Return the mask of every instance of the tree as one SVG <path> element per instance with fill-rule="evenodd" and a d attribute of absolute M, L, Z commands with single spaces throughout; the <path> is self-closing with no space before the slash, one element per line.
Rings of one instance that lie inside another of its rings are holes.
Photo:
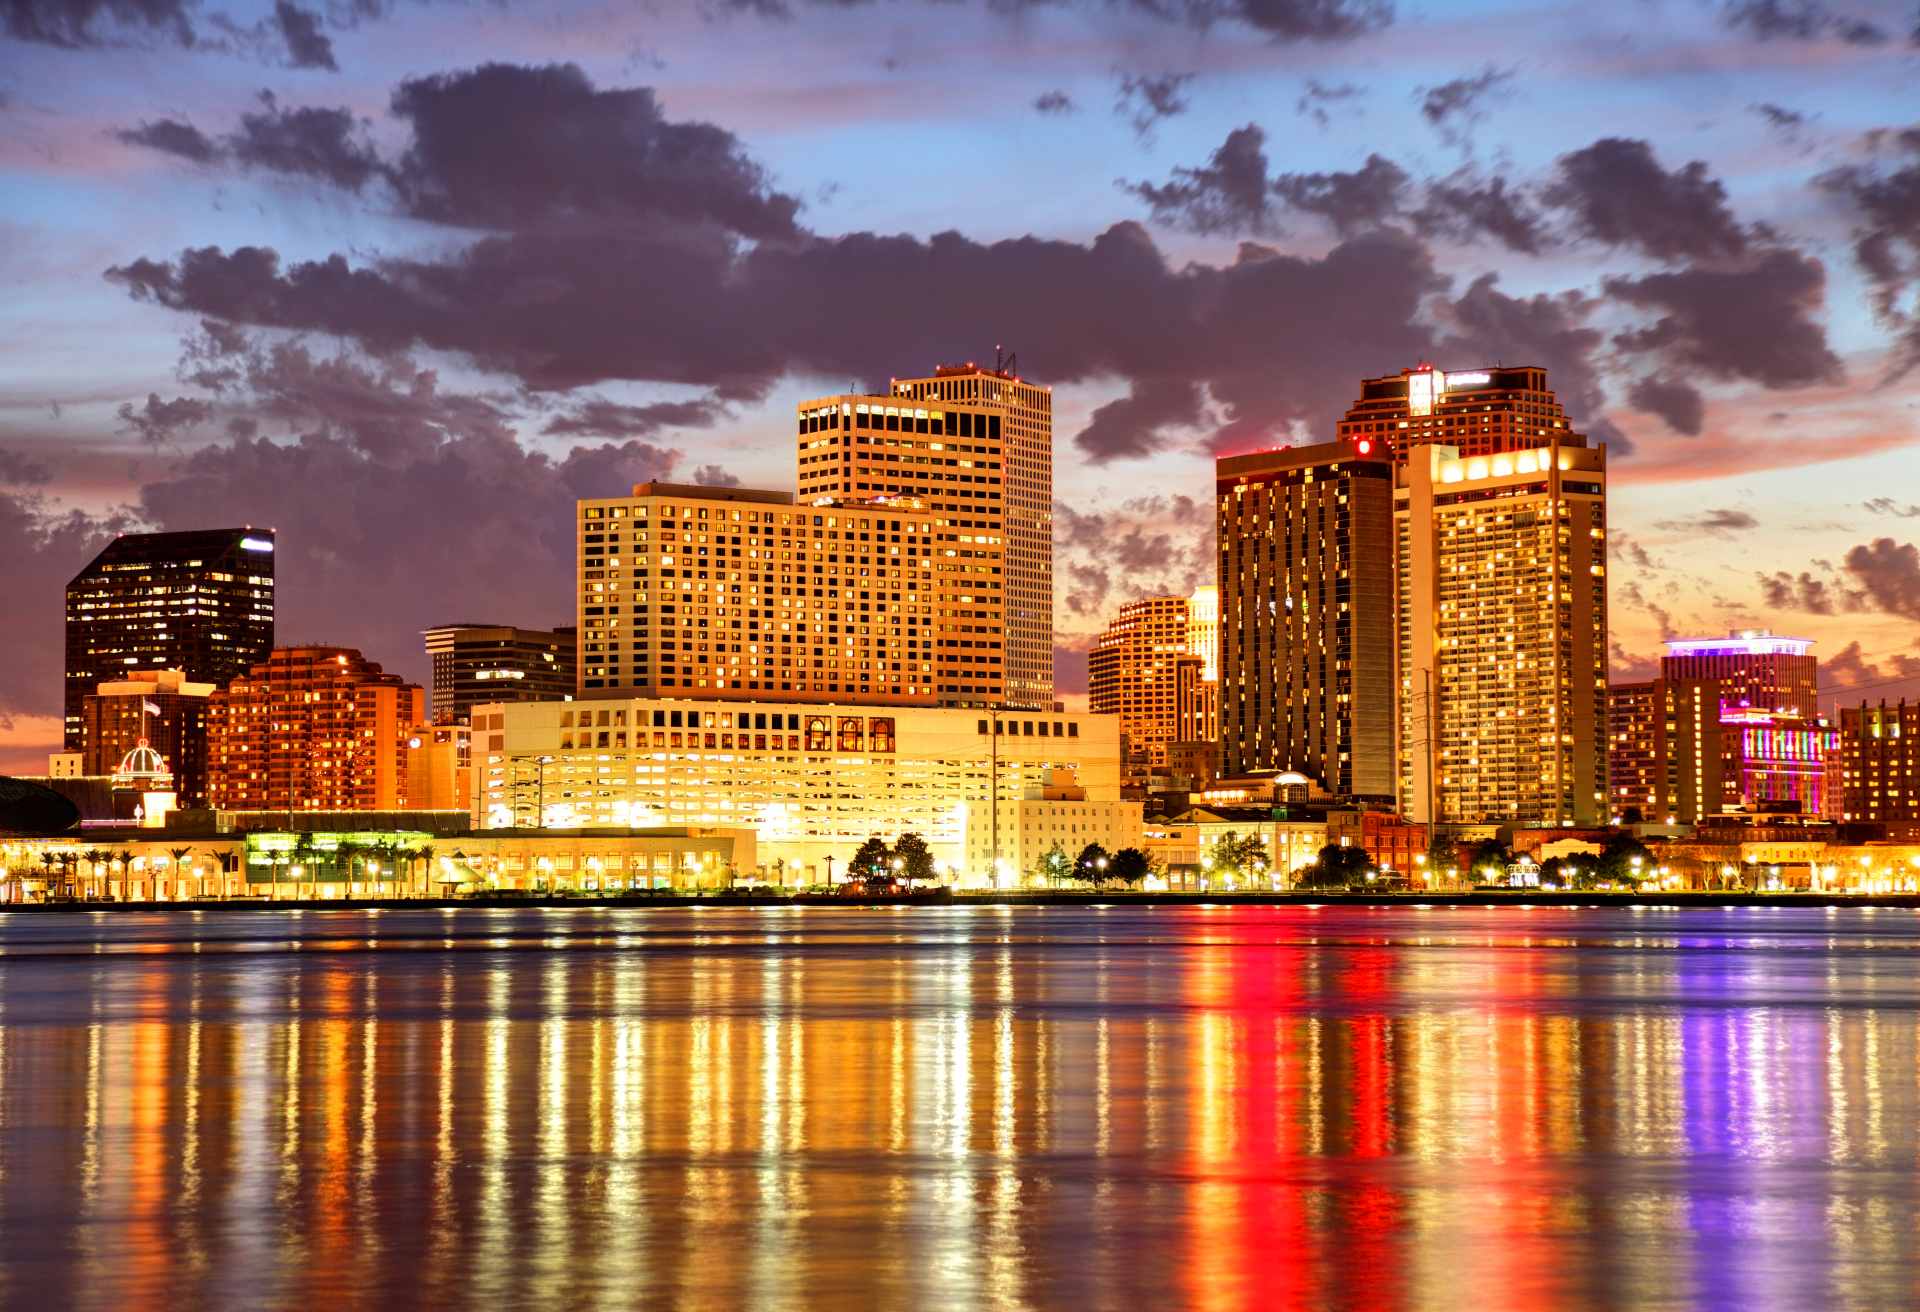
<path fill-rule="evenodd" d="M 1489 882 L 1488 869 L 1494 869 L 1493 880 L 1504 881 L 1508 866 L 1514 861 L 1514 854 L 1511 849 L 1496 838 L 1487 838 L 1473 845 L 1468 851 L 1466 859 L 1466 868 L 1469 881 Z"/>
<path fill-rule="evenodd" d="M 1055 841 L 1039 860 L 1035 873 L 1051 886 L 1056 886 L 1072 876 L 1074 864 L 1059 843 Z"/>
<path fill-rule="evenodd" d="M 1111 858 L 1106 848 L 1098 842 L 1089 842 L 1080 852 L 1074 863 L 1075 877 L 1088 881 L 1096 888 L 1100 887 L 1109 876 Z"/>
<path fill-rule="evenodd" d="M 1141 849 L 1128 847 L 1114 853 L 1109 863 L 1108 874 L 1131 888 L 1153 872 L 1153 860 Z"/>
<path fill-rule="evenodd" d="M 1610 882 L 1634 885 L 1652 872 L 1655 860 L 1652 852 L 1645 844 L 1630 834 L 1617 831 L 1609 835 L 1598 858 L 1598 871 L 1601 878 Z"/>
<path fill-rule="evenodd" d="M 1241 836 L 1229 829 L 1210 848 L 1212 870 L 1221 877 L 1238 879 L 1264 870 L 1269 862 L 1265 843 L 1256 835 Z"/>
<path fill-rule="evenodd" d="M 932 852 L 923 837 L 916 833 L 908 832 L 897 838 L 892 850 L 892 856 L 901 863 L 901 877 L 909 883 L 931 883 L 937 881 L 938 873 Z"/>
<path fill-rule="evenodd" d="M 1345 888 L 1362 881 L 1373 863 L 1363 848 L 1330 843 L 1321 849 L 1315 862 L 1302 872 L 1301 885 L 1313 888 Z"/>
<path fill-rule="evenodd" d="M 1442 835 L 1435 828 L 1432 832 L 1427 852 L 1429 880 L 1434 883 L 1453 882 L 1456 877 L 1455 873 L 1461 863 L 1459 845 L 1450 837 Z"/>
<path fill-rule="evenodd" d="M 871 877 L 877 875 L 886 876 L 890 871 L 893 853 L 886 843 L 876 835 L 866 839 L 848 863 L 848 879 Z"/>

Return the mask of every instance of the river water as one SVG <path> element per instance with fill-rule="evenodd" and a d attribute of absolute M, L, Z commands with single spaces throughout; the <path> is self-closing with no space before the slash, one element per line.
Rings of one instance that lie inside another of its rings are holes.
<path fill-rule="evenodd" d="M 1920 915 L 1898 911 L 1257 908 L 918 908 L 229 912 L 0 915 L 0 1305 L 27 1308 L 685 1307 L 714 1308 L 1320 1307 L 1395 1308 L 1910 1307 L 1920 1302 Z"/>

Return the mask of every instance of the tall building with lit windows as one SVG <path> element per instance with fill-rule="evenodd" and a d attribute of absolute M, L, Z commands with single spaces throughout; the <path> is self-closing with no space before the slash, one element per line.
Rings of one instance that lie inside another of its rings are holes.
<path fill-rule="evenodd" d="M 1812 640 L 1777 635 L 1765 630 L 1742 630 L 1723 637 L 1666 640 L 1660 675 L 1667 680 L 1707 680 L 1715 683 L 1719 700 L 1727 706 L 1811 717 L 1817 714 L 1818 658 L 1811 654 Z"/>
<path fill-rule="evenodd" d="M 187 680 L 222 684 L 269 654 L 274 640 L 274 534 L 270 529 L 236 528 L 125 535 L 116 538 L 70 581 L 66 591 L 65 678 L 65 745 L 71 751 L 85 750 L 84 700 L 102 683 L 152 675 L 157 670 L 179 670 Z"/>
<path fill-rule="evenodd" d="M 1417 444 L 1402 467 L 1395 509 L 1399 576 L 1399 792 L 1403 811 L 1412 819 L 1450 825 L 1593 825 L 1607 816 L 1605 451 L 1575 437 L 1536 448 L 1474 456 L 1438 442 Z"/>
<path fill-rule="evenodd" d="M 578 502 L 578 695 L 584 699 L 641 696 L 932 705 L 939 700 L 938 534 L 933 514 L 911 498 L 878 494 L 860 503 L 796 503 L 790 493 L 647 482 L 626 495 Z"/>
<path fill-rule="evenodd" d="M 938 367 L 932 376 L 892 380 L 886 395 L 844 394 L 806 401 L 797 410 L 799 500 L 862 501 L 880 497 L 909 498 L 924 505 L 933 516 L 936 552 L 936 688 L 943 704 L 1042 707 L 1052 704 L 1052 399 L 1050 389 L 1024 381 L 1011 369 L 970 364 Z"/>
<path fill-rule="evenodd" d="M 436 724 L 467 724 L 472 706 L 483 701 L 565 699 L 576 691 L 576 631 L 569 627 L 549 631 L 500 625 L 448 624 L 423 631 L 423 637 L 431 668 L 432 713 Z"/>
<path fill-rule="evenodd" d="M 1152 596 L 1123 604 L 1089 652 L 1089 711 L 1118 716 L 1126 760 L 1162 769 L 1167 765 L 1169 745 L 1184 738 L 1182 683 L 1194 683 L 1191 669 L 1182 676 L 1182 667 L 1195 659 L 1189 651 L 1189 604 L 1186 596 Z M 1185 695 L 1189 701 L 1195 696 L 1190 687 Z"/>
<path fill-rule="evenodd" d="M 1892 706 L 1886 702 L 1839 708 L 1838 744 L 1835 753 L 1839 763 L 1842 795 L 1839 817 L 1846 821 L 1906 824 L 1920 823 L 1920 702 L 1910 703 L 1904 698 Z"/>
<path fill-rule="evenodd" d="M 1219 622 L 1219 721 L 1223 771 L 1229 775 L 1260 771 L 1299 771 L 1335 795 L 1391 797 L 1394 793 L 1394 472 L 1391 458 L 1369 441 L 1332 443 L 1221 458 L 1216 465 L 1216 533 Z"/>
<path fill-rule="evenodd" d="M 331 646 L 281 647 L 213 693 L 209 700 L 207 740 L 208 805 L 219 810 L 390 810 L 407 808 L 411 743 L 425 713 L 425 690 L 369 662 L 355 649 Z"/>
<path fill-rule="evenodd" d="M 1493 367 L 1449 372 L 1424 363 L 1394 375 L 1362 380 L 1360 397 L 1337 424 L 1337 438 L 1350 443 L 1364 442 L 1393 453 L 1403 464 L 1420 446 L 1447 445 L 1466 458 L 1552 445 L 1584 445 L 1585 439 L 1573 431 L 1566 412 L 1547 384 L 1546 369 L 1535 366 Z"/>

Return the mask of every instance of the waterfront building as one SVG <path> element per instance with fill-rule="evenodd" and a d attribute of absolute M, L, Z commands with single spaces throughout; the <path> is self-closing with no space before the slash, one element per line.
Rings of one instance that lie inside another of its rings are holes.
<path fill-rule="evenodd" d="M 166 762 L 180 806 L 199 807 L 207 800 L 207 712 L 215 684 L 188 680 L 181 670 L 156 670 L 98 684 L 82 701 L 83 747 L 76 775 L 101 776 L 111 775 L 137 747 L 148 746 Z"/>
<path fill-rule="evenodd" d="M 1897 703 L 1840 707 L 1837 750 L 1842 793 L 1840 818 L 1845 821 L 1872 821 L 1897 824 L 1920 824 L 1920 702 L 1909 703 L 1904 697 Z"/>
<path fill-rule="evenodd" d="M 941 868 L 967 883 L 991 882 L 1020 872 L 1022 856 L 1049 835 L 1084 835 L 1113 849 L 1139 843 L 1140 803 L 1121 801 L 1119 722 L 1110 715 L 833 703 L 742 702 L 706 697 L 689 699 L 643 698 L 487 705 L 474 710 L 475 823 L 482 828 L 712 826 L 755 830 L 763 863 L 780 862 L 786 883 L 816 884 L 844 874 L 846 860 L 869 835 L 892 841 L 908 831 L 924 836 Z"/>
<path fill-rule="evenodd" d="M 381 810 L 407 806 L 408 742 L 425 715 L 425 691 L 345 647 L 308 646 L 277 649 L 211 696 L 208 737 L 209 802 L 214 808 L 236 810 Z"/>
<path fill-rule="evenodd" d="M 567 699 L 576 693 L 576 629 L 568 627 L 550 630 L 467 623 L 444 625 L 422 631 L 431 669 L 431 710 L 436 724 L 467 724 L 472 705 L 484 701 Z"/>
<path fill-rule="evenodd" d="M 935 523 L 927 508 L 911 500 L 797 504 L 789 493 L 646 482 L 627 496 L 582 500 L 578 506 L 579 693 L 582 698 L 667 697 L 763 701 L 811 701 L 895 705 L 932 704 L 937 700 L 938 618 Z"/>
<path fill-rule="evenodd" d="M 1468 457 L 1449 445 L 1424 444 L 1405 463 L 1396 497 L 1399 576 L 1399 795 L 1408 818 L 1448 825 L 1592 825 L 1602 817 L 1607 799 L 1605 453 L 1575 437 L 1507 454 Z"/>
<path fill-rule="evenodd" d="M 405 799 L 409 807 L 431 810 L 467 809 L 471 800 L 470 727 L 466 724 L 434 724 L 416 726 L 407 738 Z"/>
<path fill-rule="evenodd" d="M 798 485 L 801 502 L 827 497 L 842 501 L 904 498 L 928 508 L 935 541 L 935 684 L 941 704 L 1049 707 L 1053 700 L 1052 647 L 1052 392 L 1019 378 L 1008 361 L 1005 367 L 939 366 L 932 376 L 892 380 L 885 395 L 849 393 L 808 400 L 797 407 Z"/>
<path fill-rule="evenodd" d="M 1722 705 L 1814 718 L 1817 714 L 1818 661 L 1811 653 L 1812 640 L 1776 635 L 1766 630 L 1742 630 L 1721 638 L 1665 640 L 1660 676 L 1667 681 L 1698 680 L 1714 683 L 1718 700 Z"/>
<path fill-rule="evenodd" d="M 100 684 L 163 670 L 178 670 L 190 681 L 223 684 L 271 651 L 274 633 L 274 534 L 270 529 L 236 528 L 122 535 L 114 540 L 68 583 L 65 599 L 65 747 L 74 752 L 85 748 L 84 701 Z"/>
<path fill-rule="evenodd" d="M 1403 464 L 1425 445 L 1446 445 L 1464 457 L 1487 456 L 1550 445 L 1585 445 L 1585 439 L 1574 432 L 1562 406 L 1547 384 L 1545 369 L 1537 366 L 1500 366 L 1448 372 L 1425 363 L 1393 375 L 1362 380 L 1360 397 L 1337 424 L 1337 439 L 1358 448 L 1363 442 L 1374 451 L 1386 451 Z"/>
<path fill-rule="evenodd" d="M 1395 577 L 1394 470 L 1387 452 L 1366 439 L 1221 458 L 1216 468 L 1219 641 L 1218 717 L 1223 771 L 1229 776 L 1256 771 L 1301 771 L 1331 794 L 1391 797 L 1395 791 L 1394 745 Z"/>
<path fill-rule="evenodd" d="M 1196 702 L 1200 694 L 1189 685 L 1183 704 L 1182 670 L 1187 684 L 1195 684 L 1199 660 L 1189 655 L 1189 606 L 1185 595 L 1147 597 L 1124 603 L 1093 646 L 1088 659 L 1088 707 L 1093 713 L 1117 716 L 1127 761 L 1165 770 L 1169 744 L 1186 740 L 1192 714 L 1205 708 L 1185 704 Z"/>

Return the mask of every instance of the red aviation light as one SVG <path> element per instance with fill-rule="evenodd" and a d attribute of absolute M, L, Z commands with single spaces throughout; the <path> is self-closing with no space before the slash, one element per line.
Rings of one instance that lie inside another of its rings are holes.
<path fill-rule="evenodd" d="M 1356 448 L 1359 454 L 1364 455 L 1370 454 L 1372 449 L 1372 443 L 1370 439 L 1362 438 L 1356 442 Z"/>

